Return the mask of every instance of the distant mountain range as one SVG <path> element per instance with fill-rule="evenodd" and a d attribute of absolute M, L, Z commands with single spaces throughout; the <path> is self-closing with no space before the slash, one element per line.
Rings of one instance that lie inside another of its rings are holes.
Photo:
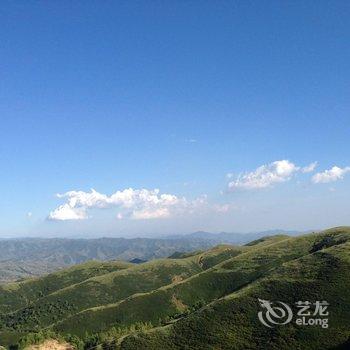
<path fill-rule="evenodd" d="M 120 260 L 129 261 L 133 259 L 139 259 L 143 261 L 157 258 L 166 257 L 177 251 L 185 252 L 193 250 L 206 249 L 210 248 L 214 243 L 207 240 L 187 237 L 185 238 L 169 238 L 165 239 L 137 238 L 128 239 L 122 238 L 75 239 L 52 238 L 48 239 L 40 238 L 27 238 L 0 240 L 0 283 L 11 281 L 32 276 L 38 276 L 55 270 L 84 262 L 90 260 L 99 260 L 103 261 L 114 260 Z"/>
<path fill-rule="evenodd" d="M 186 252 L 207 249 L 218 244 L 227 243 L 240 245 L 265 236 L 280 234 L 296 235 L 301 233 L 294 231 L 273 230 L 253 233 L 227 233 L 223 232 L 218 234 L 200 231 L 184 235 L 174 235 L 161 238 L 108 238 L 86 239 L 51 238 L 32 238 L 4 239 L 0 240 L 0 283 L 41 275 L 66 267 L 90 260 L 96 260 L 107 261 L 111 260 L 138 261 L 145 261 L 158 258 L 167 257 L 176 252 Z"/>

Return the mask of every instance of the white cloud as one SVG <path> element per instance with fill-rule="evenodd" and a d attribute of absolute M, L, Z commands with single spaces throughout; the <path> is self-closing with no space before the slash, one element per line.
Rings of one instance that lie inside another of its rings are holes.
<path fill-rule="evenodd" d="M 283 182 L 287 181 L 291 178 L 293 174 L 300 170 L 300 168 L 291 162 L 287 160 L 278 160 L 280 161 L 275 161 L 269 164 L 260 166 L 256 170 L 251 172 L 245 173 L 239 176 L 235 180 L 228 182 L 228 188 L 230 191 L 241 190 L 264 189 L 263 188 L 271 187 L 274 184 Z"/>
<path fill-rule="evenodd" d="M 312 178 L 312 182 L 316 184 L 321 183 L 325 183 L 334 182 L 343 179 L 346 173 L 350 172 L 350 167 L 341 168 L 337 166 L 333 166 L 331 169 L 315 174 Z"/>
<path fill-rule="evenodd" d="M 316 161 L 314 162 L 313 162 L 306 166 L 302 168 L 301 169 L 302 173 L 309 173 L 314 171 L 318 164 L 318 162 Z"/>
<path fill-rule="evenodd" d="M 82 220 L 88 218 L 88 210 L 98 208 L 102 209 L 116 207 L 118 211 L 117 216 L 118 219 L 129 218 L 137 220 L 142 219 L 149 219 L 164 218 L 187 211 L 190 211 L 206 204 L 202 197 L 193 201 L 188 201 L 184 198 L 180 198 L 171 194 L 161 194 L 158 189 L 151 190 L 145 189 L 135 189 L 129 188 L 121 191 L 118 191 L 109 196 L 98 192 L 93 189 L 89 192 L 79 191 L 70 191 L 63 194 L 58 194 L 57 198 L 64 198 L 68 201 L 51 212 L 48 217 L 49 220 Z"/>
<path fill-rule="evenodd" d="M 68 204 L 64 204 L 49 213 L 48 219 L 53 220 L 63 221 L 70 220 L 80 220 L 88 218 L 86 211 L 87 210 L 83 207 L 78 208 L 72 207 Z"/>

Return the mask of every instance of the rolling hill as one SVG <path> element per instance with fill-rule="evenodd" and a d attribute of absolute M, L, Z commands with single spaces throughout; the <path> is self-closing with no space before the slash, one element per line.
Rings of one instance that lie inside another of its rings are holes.
<path fill-rule="evenodd" d="M 134 264 L 117 261 L 105 262 L 89 262 L 39 278 L 8 284 L 0 288 L 0 344 L 8 346 L 19 342 L 21 346 L 48 336 L 63 337 L 80 348 L 102 345 L 119 349 L 266 349 L 331 349 L 347 345 L 350 334 L 350 227 L 340 227 L 321 232 L 294 237 L 283 235 L 260 238 L 243 246 L 220 245 L 208 250 L 173 254 L 169 258 Z M 262 308 L 258 299 L 284 303 L 295 309 L 298 301 L 327 301 L 329 305 L 329 327 L 309 326 L 300 326 L 293 321 L 283 325 L 266 326 L 259 321 L 258 314 Z"/>

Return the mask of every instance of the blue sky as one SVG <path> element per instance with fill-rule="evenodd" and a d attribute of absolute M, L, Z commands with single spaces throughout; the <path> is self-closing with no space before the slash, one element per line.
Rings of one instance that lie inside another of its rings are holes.
<path fill-rule="evenodd" d="M 247 231 L 273 228 L 298 229 L 302 230 L 349 224 L 350 167 L 350 64 L 350 3 L 346 1 L 105 1 L 29 1 L 23 2 L 3 1 L 0 7 L 0 90 L 1 236 L 28 235 L 56 236 L 135 235 L 187 232 L 194 230 L 229 231 Z M 316 161 L 318 165 L 306 173 L 306 167 Z M 61 199 L 55 195 L 73 191 Z M 288 163 L 273 163 L 284 160 Z"/>

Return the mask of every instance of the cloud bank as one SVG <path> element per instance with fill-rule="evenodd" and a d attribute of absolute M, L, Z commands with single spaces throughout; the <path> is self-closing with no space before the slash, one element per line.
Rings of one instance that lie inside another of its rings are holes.
<path fill-rule="evenodd" d="M 56 197 L 66 199 L 66 202 L 54 210 L 50 212 L 48 219 L 56 221 L 77 220 L 83 220 L 89 218 L 88 213 L 89 209 L 103 209 L 117 207 L 117 219 L 128 218 L 138 220 L 164 218 L 183 212 L 190 212 L 195 209 L 206 204 L 206 197 L 201 197 L 193 201 L 189 201 L 184 198 L 180 198 L 175 195 L 169 194 L 161 194 L 159 189 L 150 190 L 146 189 L 135 189 L 130 188 L 118 191 L 109 196 L 105 194 L 100 193 L 93 189 L 89 192 L 81 191 L 70 191 L 63 194 L 58 194 Z"/>

